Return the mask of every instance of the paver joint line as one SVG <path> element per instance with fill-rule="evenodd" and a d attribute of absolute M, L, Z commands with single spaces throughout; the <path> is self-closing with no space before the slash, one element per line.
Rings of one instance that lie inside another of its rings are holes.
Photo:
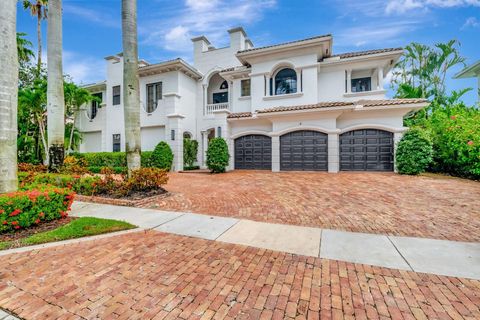
<path fill-rule="evenodd" d="M 413 271 L 415 271 L 411 264 L 410 263 L 400 251 L 395 244 L 391 239 L 390 236 L 386 235 L 387 238 L 399 254 L 410 268 Z"/>

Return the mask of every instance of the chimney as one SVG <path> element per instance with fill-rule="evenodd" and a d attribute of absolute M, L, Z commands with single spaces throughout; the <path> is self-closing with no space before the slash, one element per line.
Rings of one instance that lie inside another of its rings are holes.
<path fill-rule="evenodd" d="M 240 51 L 245 49 L 247 36 L 245 30 L 241 27 L 237 27 L 229 30 L 228 31 L 230 35 L 230 48 L 236 49 L 234 50 L 236 51 Z"/>

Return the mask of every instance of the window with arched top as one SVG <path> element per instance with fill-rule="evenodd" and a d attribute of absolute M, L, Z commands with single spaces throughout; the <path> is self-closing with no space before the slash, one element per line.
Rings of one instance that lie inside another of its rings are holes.
<path fill-rule="evenodd" d="M 274 80 L 275 86 L 275 95 L 288 94 L 297 92 L 297 76 L 296 71 L 290 68 L 284 68 L 277 73 Z"/>
<path fill-rule="evenodd" d="M 220 86 L 220 90 L 224 90 L 228 89 L 228 83 L 225 79 L 225 82 L 224 80 Z"/>

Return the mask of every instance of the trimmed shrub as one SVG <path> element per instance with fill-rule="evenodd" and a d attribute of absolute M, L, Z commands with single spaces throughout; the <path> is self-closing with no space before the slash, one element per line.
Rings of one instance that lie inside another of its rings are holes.
<path fill-rule="evenodd" d="M 61 188 L 44 187 L 38 190 L 21 191 L 0 195 L 0 233 L 8 232 L 40 224 L 43 222 L 54 220 L 67 216 L 74 198 L 74 193 L 70 190 Z"/>
<path fill-rule="evenodd" d="M 228 165 L 230 156 L 228 151 L 228 147 L 226 142 L 223 138 L 217 137 L 219 138 L 213 138 L 210 142 L 208 146 L 207 155 L 207 167 L 214 173 L 220 173 L 225 172 L 226 168 Z"/>
<path fill-rule="evenodd" d="M 170 147 L 166 142 L 162 141 L 158 143 L 151 155 L 150 160 L 150 165 L 157 168 L 164 169 L 168 171 L 171 169 L 173 161 L 173 156 L 174 158 L 172 151 Z"/>
<path fill-rule="evenodd" d="M 96 185 L 100 182 L 101 178 L 97 176 L 90 176 L 70 175 L 65 174 L 45 173 L 41 173 L 43 174 L 38 174 L 29 179 L 28 180 L 24 178 L 20 185 L 21 188 L 29 190 L 38 188 L 44 185 L 49 185 L 61 188 L 67 188 L 72 190 L 79 194 L 86 195 L 93 195 L 96 191 Z"/>
<path fill-rule="evenodd" d="M 86 161 L 86 166 L 101 167 L 127 167 L 126 158 L 126 152 L 93 152 L 91 153 L 73 153 L 70 155 L 78 159 L 82 159 Z"/>
<path fill-rule="evenodd" d="M 198 141 L 189 139 L 184 137 L 183 142 L 183 151 L 184 165 L 186 168 L 193 167 L 195 162 L 197 161 L 198 143 Z"/>
<path fill-rule="evenodd" d="M 398 144 L 396 154 L 396 165 L 398 172 L 402 174 L 416 175 L 425 171 L 432 161 L 433 151 L 432 143 L 428 135 L 425 131 L 418 128 L 412 128 L 406 132 Z"/>
<path fill-rule="evenodd" d="M 163 190 L 162 186 L 168 182 L 168 176 L 167 171 L 163 169 L 153 168 L 140 168 L 132 171 L 131 176 L 129 179 L 122 183 L 119 189 L 119 194 L 123 196 L 129 195 L 133 192 L 148 192 L 154 190 L 161 189 Z"/>
<path fill-rule="evenodd" d="M 126 174 L 127 172 L 127 168 L 125 167 L 109 167 L 110 169 L 112 169 L 113 173 L 118 174 Z M 108 167 L 101 167 L 94 166 L 90 166 L 87 168 L 90 173 L 97 174 L 101 173 L 101 172 L 103 168 L 108 168 Z"/>
<path fill-rule="evenodd" d="M 141 154 L 141 166 L 144 167 L 152 167 L 151 158 L 153 151 L 142 151 Z"/>
<path fill-rule="evenodd" d="M 74 156 L 66 156 L 64 160 L 63 167 L 61 168 L 61 172 L 67 174 L 85 174 L 89 172 L 87 168 L 87 164 L 85 159 L 73 157 Z"/>

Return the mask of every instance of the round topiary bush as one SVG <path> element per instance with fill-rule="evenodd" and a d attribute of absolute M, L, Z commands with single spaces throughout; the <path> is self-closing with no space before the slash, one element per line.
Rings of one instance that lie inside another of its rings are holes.
<path fill-rule="evenodd" d="M 220 173 L 225 172 L 226 168 L 228 165 L 230 156 L 228 151 L 228 147 L 226 141 L 222 138 L 213 138 L 210 142 L 208 146 L 207 153 L 207 167 L 214 173 Z"/>
<path fill-rule="evenodd" d="M 168 171 L 171 169 L 173 161 L 173 156 L 174 158 L 172 151 L 170 147 L 166 142 L 162 141 L 155 146 L 155 148 L 150 157 L 150 162 L 149 164 L 153 167 L 164 169 Z"/>
<path fill-rule="evenodd" d="M 398 144 L 396 154 L 396 166 L 399 173 L 403 174 L 416 175 L 424 172 L 432 161 L 433 155 L 433 149 L 431 140 L 427 132 L 418 128 L 413 128 L 406 132 Z"/>

